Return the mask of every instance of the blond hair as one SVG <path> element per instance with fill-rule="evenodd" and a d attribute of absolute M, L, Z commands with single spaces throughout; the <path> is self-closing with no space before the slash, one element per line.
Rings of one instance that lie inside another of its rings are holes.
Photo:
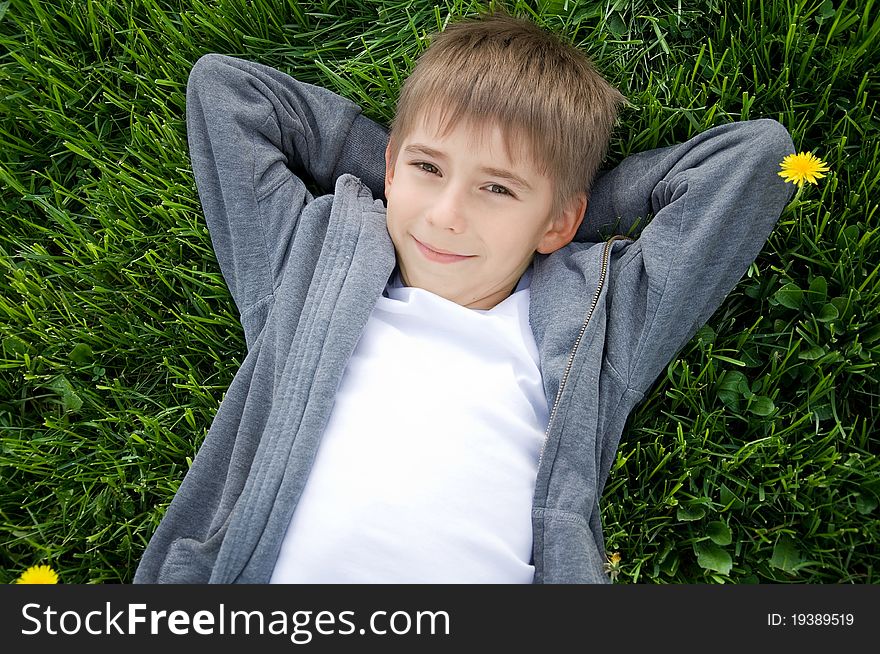
<path fill-rule="evenodd" d="M 580 192 L 588 194 L 593 179 L 605 155 L 619 108 L 627 99 L 598 73 L 585 54 L 529 20 L 515 18 L 502 10 L 473 19 L 450 23 L 445 30 L 431 35 L 430 43 L 401 89 L 389 136 L 392 144 L 392 161 L 396 161 L 400 146 L 419 120 L 426 121 L 429 111 L 438 121 L 441 137 L 460 121 L 467 121 L 483 139 L 486 128 L 496 125 L 501 128 L 509 157 L 515 162 L 523 155 L 537 167 L 538 172 L 552 180 L 554 191 L 553 215 L 558 216 L 562 207 Z"/>

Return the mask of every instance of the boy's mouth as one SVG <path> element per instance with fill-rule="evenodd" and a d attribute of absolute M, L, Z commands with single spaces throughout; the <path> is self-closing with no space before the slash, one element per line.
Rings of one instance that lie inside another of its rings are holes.
<path fill-rule="evenodd" d="M 463 255 L 454 253 L 441 249 L 437 249 L 422 242 L 413 236 L 413 238 L 419 250 L 428 260 L 439 263 L 452 263 L 465 260 L 471 258 L 476 255 Z"/>

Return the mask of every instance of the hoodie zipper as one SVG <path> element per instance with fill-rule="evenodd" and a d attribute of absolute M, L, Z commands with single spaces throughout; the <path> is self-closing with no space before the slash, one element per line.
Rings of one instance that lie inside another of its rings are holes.
<path fill-rule="evenodd" d="M 539 458 L 537 471 L 540 471 L 545 449 L 548 441 L 553 422 L 557 412 L 561 397 L 571 369 L 575 355 L 597 304 L 605 280 L 608 255 L 612 243 L 617 240 L 634 240 L 627 237 L 616 235 L 606 241 L 603 253 L 600 278 L 592 302 L 584 322 L 581 327 L 573 347 L 570 352 L 565 370 L 561 379 L 548 422 Z"/>

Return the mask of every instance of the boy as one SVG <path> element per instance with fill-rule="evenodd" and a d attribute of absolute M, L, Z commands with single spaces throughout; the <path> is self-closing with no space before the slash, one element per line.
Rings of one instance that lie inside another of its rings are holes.
<path fill-rule="evenodd" d="M 756 257 L 790 196 L 777 165 L 794 148 L 784 127 L 769 119 L 715 127 L 681 145 L 633 155 L 592 185 L 623 97 L 599 76 L 580 52 L 529 22 L 501 14 L 453 24 L 435 37 L 402 89 L 390 135 L 340 96 L 255 63 L 209 54 L 195 64 L 188 83 L 187 122 L 193 170 L 218 261 L 241 316 L 248 352 L 215 416 L 206 440 L 142 558 L 134 582 L 608 583 L 598 503 L 626 418 L 670 360 L 717 308 Z M 598 231 L 620 220 L 622 232 L 653 211 L 654 217 L 636 240 L 617 235 L 603 242 Z M 334 193 L 312 197 L 302 177 Z"/>

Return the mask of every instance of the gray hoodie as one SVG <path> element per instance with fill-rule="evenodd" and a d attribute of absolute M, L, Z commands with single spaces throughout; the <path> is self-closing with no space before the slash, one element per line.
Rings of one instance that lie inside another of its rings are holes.
<path fill-rule="evenodd" d="M 304 83 L 266 66 L 212 53 L 195 62 L 187 86 L 187 125 L 191 160 L 203 209 L 219 265 L 239 311 L 248 351 L 219 407 L 202 446 L 143 555 L 134 579 L 135 583 L 264 583 L 269 580 L 287 527 L 302 492 L 349 357 L 395 267 L 394 249 L 385 225 L 384 182 L 386 130 L 362 115 L 359 106 L 325 89 Z M 717 309 L 760 252 L 792 192 L 777 174 L 779 161 L 794 150 L 788 132 L 776 121 L 763 119 L 715 127 L 682 144 L 630 156 L 594 183 L 589 208 L 574 241 L 551 255 L 535 255 L 529 319 L 535 337 L 550 416 L 537 473 L 532 512 L 534 583 L 608 583 L 599 502 L 628 415 L 667 365 Z M 650 218 L 635 240 L 621 236 Z M 304 181 L 314 188 L 333 191 L 315 198 Z"/>

